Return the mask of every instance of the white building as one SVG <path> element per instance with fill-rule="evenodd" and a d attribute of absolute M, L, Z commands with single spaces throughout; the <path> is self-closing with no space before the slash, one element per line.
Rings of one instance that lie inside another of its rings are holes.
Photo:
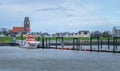
<path fill-rule="evenodd" d="M 70 37 L 70 34 L 72 34 L 68 32 L 64 32 L 63 35 L 63 37 Z"/>
<path fill-rule="evenodd" d="M 120 37 L 120 27 L 113 27 L 112 34 L 113 37 Z"/>
<path fill-rule="evenodd" d="M 77 33 L 71 33 L 70 37 L 90 37 L 90 32 L 88 31 L 80 31 Z"/>
<path fill-rule="evenodd" d="M 90 37 L 90 32 L 88 31 L 79 31 L 77 37 Z"/>

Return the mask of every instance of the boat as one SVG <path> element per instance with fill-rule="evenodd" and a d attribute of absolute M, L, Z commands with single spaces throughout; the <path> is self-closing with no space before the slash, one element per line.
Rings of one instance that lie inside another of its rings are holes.
<path fill-rule="evenodd" d="M 21 48 L 34 48 L 32 49 L 37 48 L 40 46 L 41 46 L 41 42 L 35 40 L 35 36 L 33 36 L 29 35 L 28 37 L 27 35 L 25 40 L 19 40 L 18 43 Z"/>

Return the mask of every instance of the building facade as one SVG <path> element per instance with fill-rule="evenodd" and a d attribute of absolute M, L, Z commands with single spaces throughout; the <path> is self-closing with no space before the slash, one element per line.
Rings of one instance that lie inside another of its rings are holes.
<path fill-rule="evenodd" d="M 71 33 L 67 32 L 56 33 L 52 36 L 57 37 L 88 37 L 89 39 L 90 35 L 90 32 L 88 31 L 80 31 L 77 33 L 73 33 L 75 32 Z"/>
<path fill-rule="evenodd" d="M 12 34 L 20 36 L 19 35 L 22 33 L 30 33 L 30 22 L 29 17 L 25 17 L 24 22 L 24 26 L 22 27 L 13 27 L 11 31 Z"/>
<path fill-rule="evenodd" d="M 113 37 L 120 37 L 120 27 L 113 27 L 112 34 Z"/>
<path fill-rule="evenodd" d="M 77 35 L 77 37 L 90 37 L 90 32 L 88 31 L 79 31 Z"/>

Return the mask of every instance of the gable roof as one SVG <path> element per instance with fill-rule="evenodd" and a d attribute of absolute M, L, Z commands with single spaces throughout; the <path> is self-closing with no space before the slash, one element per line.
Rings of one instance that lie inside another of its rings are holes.
<path fill-rule="evenodd" d="M 25 31 L 24 27 L 12 27 L 14 28 L 10 31 L 13 32 L 25 32 Z"/>
<path fill-rule="evenodd" d="M 85 33 L 91 33 L 88 31 L 79 31 L 78 33 L 84 32 Z"/>

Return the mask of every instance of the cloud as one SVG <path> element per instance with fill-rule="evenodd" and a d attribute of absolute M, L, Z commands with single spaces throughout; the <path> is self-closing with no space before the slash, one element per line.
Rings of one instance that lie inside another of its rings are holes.
<path fill-rule="evenodd" d="M 58 0 L 60 1 L 56 0 L 34 0 L 36 1 L 32 0 L 3 0 L 2 2 L 6 3 L 7 4 L 20 4 L 24 5 L 27 4 L 25 5 L 30 4 L 36 4 L 49 5 L 55 5 L 58 4 L 56 5 L 63 3 L 65 1 L 63 0 Z"/>
<path fill-rule="evenodd" d="M 76 15 L 74 14 L 67 14 L 66 17 L 76 17 Z"/>
<path fill-rule="evenodd" d="M 58 7 L 54 8 L 50 8 L 38 9 L 35 11 L 65 11 L 67 9 L 62 7 L 61 7 Z"/>
<path fill-rule="evenodd" d="M 102 4 L 104 3 L 93 2 L 93 0 L 88 2 L 87 0 L 51 0 L 35 0 L 37 1 L 31 0 L 13 0 L 5 1 L 5 0 L 0 3 L 0 18 L 2 19 L 0 22 L 4 27 L 4 23 L 10 23 L 10 26 L 15 26 L 17 22 L 17 25 L 21 25 L 23 24 L 23 20 L 25 16 L 29 16 L 30 18 L 32 31 L 42 31 L 49 32 L 66 31 L 78 31 L 83 29 L 84 30 L 93 30 L 98 29 L 102 27 L 105 27 L 109 25 L 110 27 L 107 28 L 103 28 L 102 30 L 107 29 L 109 29 L 112 26 L 117 25 L 120 23 L 119 19 L 119 11 L 116 9 L 113 11 L 109 8 L 109 12 L 106 8 L 108 7 L 103 7 L 108 3 Z M 117 12 L 118 12 L 117 14 L 115 13 L 114 12 Z M 56 28 L 51 28 L 54 27 Z M 2 4 L 3 2 L 3 6 Z M 7 22 L 6 20 L 7 18 Z"/>
<path fill-rule="evenodd" d="M 73 9 L 62 7 L 52 7 L 54 8 L 50 7 L 52 8 L 47 8 L 37 9 L 34 11 L 63 11 L 61 12 L 68 11 L 73 11 Z"/>

